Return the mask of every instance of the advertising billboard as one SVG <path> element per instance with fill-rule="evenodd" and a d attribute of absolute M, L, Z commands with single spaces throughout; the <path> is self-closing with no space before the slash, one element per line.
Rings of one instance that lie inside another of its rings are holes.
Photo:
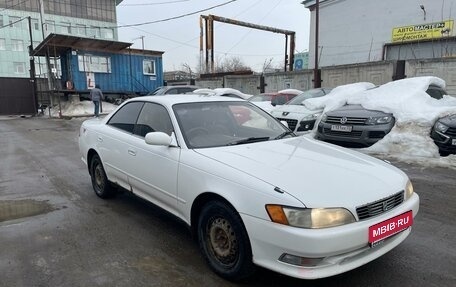
<path fill-rule="evenodd" d="M 436 22 L 432 23 L 412 25 L 400 27 L 394 27 L 392 31 L 392 43 L 414 41 L 427 40 L 441 38 L 455 35 L 453 31 L 454 24 L 454 20 L 447 20 L 445 21 Z"/>

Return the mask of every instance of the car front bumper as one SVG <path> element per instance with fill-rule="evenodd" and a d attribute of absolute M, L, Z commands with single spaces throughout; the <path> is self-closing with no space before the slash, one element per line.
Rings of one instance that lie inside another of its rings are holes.
<path fill-rule="evenodd" d="M 456 137 L 454 136 L 448 135 L 438 132 L 433 129 L 432 129 L 431 133 L 431 137 L 434 141 L 434 142 L 439 148 L 442 151 L 453 153 L 456 153 L 456 144 L 452 144 L 456 142 Z"/>
<path fill-rule="evenodd" d="M 415 218 L 419 208 L 419 197 L 416 193 L 413 196 L 395 209 L 373 218 L 338 227 L 322 229 L 306 229 L 277 224 L 247 215 L 241 215 L 249 235 L 252 248 L 254 263 L 265 268 L 290 276 L 303 279 L 314 279 L 332 276 L 357 268 L 383 255 L 404 241 L 411 231 L 411 227 L 386 239 L 380 244 L 371 248 L 368 243 L 368 233 L 369 227 L 404 213 L 411 210 Z M 293 265 L 279 260 L 284 254 L 288 254 L 303 258 L 303 262 L 311 262 L 313 264 Z"/>
<path fill-rule="evenodd" d="M 352 125 L 352 132 L 332 131 L 331 128 L 332 124 L 320 122 L 318 126 L 317 133 L 317 139 L 324 141 L 338 143 L 345 143 L 348 145 L 352 144 L 365 147 L 370 146 L 374 144 L 381 139 L 387 134 L 389 133 L 394 125 L 394 123 L 385 124 L 379 125 Z"/>

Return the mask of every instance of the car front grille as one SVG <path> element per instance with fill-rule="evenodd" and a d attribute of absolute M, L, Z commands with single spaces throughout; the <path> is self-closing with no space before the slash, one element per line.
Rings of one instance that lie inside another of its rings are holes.
<path fill-rule="evenodd" d="M 350 132 L 337 131 L 333 131 L 329 128 L 324 128 L 324 134 L 327 135 L 344 137 L 359 138 L 361 137 L 362 133 L 362 131 L 353 131 L 353 130 Z"/>
<path fill-rule="evenodd" d="M 456 128 L 454 128 L 450 127 L 445 133 L 446 135 L 453 136 L 453 137 L 456 136 Z"/>
<path fill-rule="evenodd" d="M 359 220 L 362 220 L 377 216 L 385 212 L 390 210 L 399 205 L 404 201 L 404 190 L 394 195 L 362 206 L 356 208 L 356 210 Z"/>
<path fill-rule="evenodd" d="M 294 131 L 297 125 L 298 121 L 294 119 L 278 118 L 276 118 L 280 121 L 284 121 L 287 122 L 288 126 L 290 130 Z"/>
<path fill-rule="evenodd" d="M 349 117 L 331 116 L 327 116 L 326 123 L 337 124 L 341 124 L 341 121 L 344 117 L 344 121 L 345 121 L 346 118 L 346 121 L 344 124 L 349 125 L 365 125 L 367 118 L 357 117 Z"/>

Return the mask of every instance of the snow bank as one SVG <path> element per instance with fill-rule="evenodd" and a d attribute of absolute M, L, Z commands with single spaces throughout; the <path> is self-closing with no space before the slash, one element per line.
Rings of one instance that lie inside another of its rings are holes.
<path fill-rule="evenodd" d="M 322 109 L 326 112 L 334 110 L 346 104 L 360 104 L 366 109 L 382 111 L 388 113 L 392 113 L 396 120 L 395 126 L 384 138 L 370 147 L 358 150 L 367 153 L 393 157 L 406 162 L 413 162 L 428 165 L 456 168 L 456 155 L 443 158 L 439 155 L 438 148 L 430 137 L 431 129 L 437 119 L 450 114 L 456 114 L 456 97 L 446 96 L 439 100 L 430 97 L 426 92 L 430 84 L 445 88 L 445 81 L 439 78 L 430 76 L 405 79 L 387 83 L 375 88 L 371 83 L 360 83 L 341 86 L 337 87 L 328 95 L 318 98 L 309 99 L 304 102 L 307 108 Z M 312 133 L 313 137 L 316 133 L 317 124 Z"/>
<path fill-rule="evenodd" d="M 371 83 L 365 82 L 359 82 L 361 83 L 356 83 L 339 86 L 335 88 L 328 94 L 324 96 L 320 97 L 307 99 L 303 102 L 304 106 L 310 110 L 323 110 L 324 113 L 330 111 L 334 110 L 343 106 L 347 103 L 348 98 L 355 96 L 359 93 L 375 87 L 375 85 Z"/>
<path fill-rule="evenodd" d="M 68 101 L 61 101 L 61 112 L 62 116 L 74 117 L 75 116 L 94 116 L 94 104 L 90 101 L 82 101 L 78 102 Z M 118 106 L 107 102 L 103 102 L 102 105 L 103 110 L 100 114 L 105 115 L 103 114 L 108 114 L 116 109 Z M 51 117 L 59 117 L 59 105 L 54 105 L 50 111 Z M 49 115 L 46 113 L 45 111 L 45 115 Z"/>

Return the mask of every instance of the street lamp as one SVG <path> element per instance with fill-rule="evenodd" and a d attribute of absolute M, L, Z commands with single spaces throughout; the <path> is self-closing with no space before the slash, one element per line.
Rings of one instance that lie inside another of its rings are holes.
<path fill-rule="evenodd" d="M 420 7 L 423 11 L 424 15 L 424 20 L 426 20 L 426 12 L 425 8 L 423 4 L 421 4 Z"/>

